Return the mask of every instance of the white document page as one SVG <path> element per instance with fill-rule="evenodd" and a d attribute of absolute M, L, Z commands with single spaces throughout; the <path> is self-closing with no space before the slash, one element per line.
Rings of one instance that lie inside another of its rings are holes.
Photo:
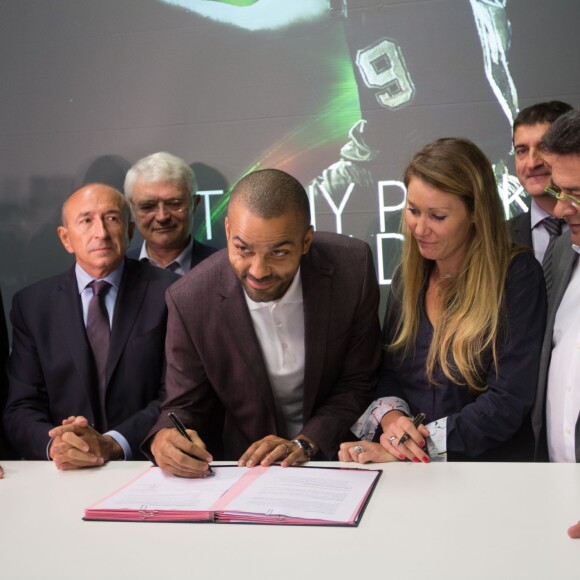
<path fill-rule="evenodd" d="M 190 479 L 177 477 L 163 472 L 160 468 L 153 467 L 123 488 L 91 507 L 90 510 L 122 509 L 131 510 L 144 510 L 207 511 L 221 496 L 226 491 L 248 472 L 248 468 L 213 468 L 216 475 L 201 479 Z"/>
<path fill-rule="evenodd" d="M 282 514 L 288 517 L 343 522 L 349 521 L 368 494 L 377 475 L 376 471 L 311 468 L 285 468 L 272 466 L 263 470 L 265 471 L 222 509 L 227 513 L 238 512 L 274 515 Z M 255 466 L 254 470 L 261 469 Z"/>

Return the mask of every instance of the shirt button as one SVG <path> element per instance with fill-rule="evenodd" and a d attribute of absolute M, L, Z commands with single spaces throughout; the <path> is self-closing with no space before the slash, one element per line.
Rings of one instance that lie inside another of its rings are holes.
<path fill-rule="evenodd" d="M 276 324 L 278 328 L 281 328 L 283 325 L 284 324 L 280 321 L 276 321 Z"/>
<path fill-rule="evenodd" d="M 567 426 L 565 430 L 566 434 L 570 434 L 571 433 L 571 429 L 570 426 Z"/>
<path fill-rule="evenodd" d="M 572 385 L 570 384 L 568 384 L 566 388 L 567 391 L 570 392 L 572 391 Z"/>
<path fill-rule="evenodd" d="M 282 347 L 285 351 L 288 347 L 287 343 L 283 342 L 282 345 Z"/>

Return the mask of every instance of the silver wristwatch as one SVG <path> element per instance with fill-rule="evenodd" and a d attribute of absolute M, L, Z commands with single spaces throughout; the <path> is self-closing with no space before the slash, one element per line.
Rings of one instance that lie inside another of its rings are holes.
<path fill-rule="evenodd" d="M 309 461 L 314 455 L 315 455 L 316 451 L 315 447 L 311 443 L 304 439 L 297 439 L 292 440 L 291 442 L 299 446 L 302 450 L 306 456 Z"/>

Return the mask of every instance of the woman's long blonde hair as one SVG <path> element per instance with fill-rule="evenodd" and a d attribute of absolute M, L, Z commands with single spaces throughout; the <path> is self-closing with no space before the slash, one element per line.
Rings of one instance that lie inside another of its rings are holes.
<path fill-rule="evenodd" d="M 482 392 L 487 388 L 486 379 L 489 358 L 483 355 L 491 349 L 494 366 L 497 373 L 497 357 L 496 344 L 503 314 L 503 299 L 508 268 L 512 255 L 508 230 L 492 167 L 488 159 L 476 145 L 466 139 L 446 138 L 434 141 L 415 155 L 405 171 L 404 181 L 407 188 L 412 177 L 417 177 L 441 191 L 459 196 L 474 219 L 462 271 L 442 287 L 442 307 L 440 316 L 436 324 L 426 363 L 426 378 L 435 385 L 435 368 L 439 366 L 447 378 L 456 384 L 466 384 L 473 392 Z M 434 262 L 421 257 L 417 243 L 403 218 L 403 232 L 405 236 L 402 259 L 402 277 L 403 283 L 402 310 L 390 349 L 402 352 L 403 357 L 410 354 L 416 341 L 419 323 L 419 303 Z"/>

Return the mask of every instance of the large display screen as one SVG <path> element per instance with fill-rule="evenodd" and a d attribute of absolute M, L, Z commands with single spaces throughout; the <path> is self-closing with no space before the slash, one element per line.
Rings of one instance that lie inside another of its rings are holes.
<path fill-rule="evenodd" d="M 55 235 L 63 199 L 78 186 L 93 180 L 122 187 L 125 171 L 142 156 L 165 149 L 187 160 L 196 172 L 203 201 L 197 211 L 193 234 L 200 240 L 222 248 L 225 244 L 223 222 L 229 191 L 238 179 L 255 168 L 278 167 L 296 176 L 309 191 L 314 227 L 361 238 L 372 246 L 379 280 L 385 294 L 402 245 L 399 225 L 406 192 L 400 178 L 412 154 L 433 139 L 446 136 L 463 136 L 477 142 L 493 163 L 507 217 L 527 210 L 526 196 L 514 175 L 511 125 L 518 110 L 533 103 L 556 98 L 579 105 L 580 83 L 575 53 L 580 3 L 558 0 L 115 0 L 89 2 L 13 0 L 2 3 L 0 26 L 3 89 L 0 93 L 0 236 L 2 261 L 0 279 L 7 303 L 12 293 L 33 281 L 62 271 L 71 261 Z"/>

